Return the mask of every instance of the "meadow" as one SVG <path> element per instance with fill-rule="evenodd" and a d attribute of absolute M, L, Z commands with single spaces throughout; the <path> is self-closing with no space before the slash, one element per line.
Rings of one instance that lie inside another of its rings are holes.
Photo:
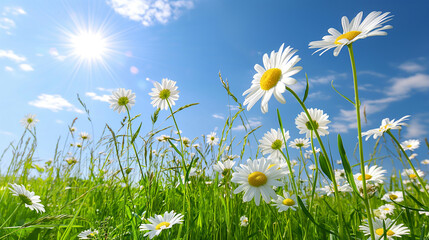
<path fill-rule="evenodd" d="M 334 89 L 344 100 L 354 106 L 357 127 L 355 152 L 346 152 L 341 135 L 335 136 L 338 152 L 332 152 L 326 141 L 331 121 L 324 111 L 305 105 L 310 90 L 308 80 L 304 93 L 301 97 L 289 87 L 297 82 L 292 76 L 302 70 L 296 50 L 285 45 L 263 56 L 262 61 L 254 66 L 255 74 L 248 90 L 243 93 L 244 102 L 231 90 L 225 77 L 219 74 L 220 83 L 238 109 L 230 112 L 222 129 L 217 132 L 205 133 L 199 138 L 190 139 L 182 135 L 180 126 L 186 123 L 176 121 L 176 116 L 182 114 L 192 115 L 192 109 L 197 103 L 176 106 L 179 96 L 180 83 L 167 79 L 155 83 L 150 96 L 141 96 L 139 101 L 151 101 L 155 112 L 131 115 L 129 110 L 138 104 L 135 93 L 122 88 L 115 90 L 110 97 L 111 108 L 124 118 L 116 130 L 107 122 L 100 137 L 96 139 L 86 132 L 75 128 L 73 120 L 68 126 L 68 134 L 54 146 L 52 159 L 43 163 L 34 160 L 38 145 L 37 116 L 29 114 L 21 121 L 24 128 L 22 136 L 5 149 L 0 160 L 2 164 L 8 163 L 8 168 L 0 170 L 0 239 L 238 239 L 429 239 L 429 186 L 420 167 L 429 163 L 429 159 L 418 163 L 412 151 L 420 147 L 429 149 L 429 143 L 401 137 L 400 132 L 412 117 L 407 115 L 399 119 L 380 119 L 380 128 L 362 131 L 361 124 L 365 117 L 358 95 L 358 83 L 352 45 L 356 41 L 370 41 L 371 37 L 387 35 L 390 13 L 372 12 L 364 18 L 361 12 L 351 21 L 343 17 L 343 33 L 331 28 L 323 40 L 311 42 L 309 46 L 323 53 L 333 48 L 334 55 L 349 53 L 353 78 L 354 98 L 350 99 Z M 297 100 L 286 104 L 300 104 L 303 112 L 297 116 L 288 116 L 277 108 L 278 125 L 274 126 L 259 140 L 254 134 L 261 127 L 249 128 L 246 112 L 260 101 L 261 113 L 267 113 L 271 97 L 284 104 L 284 94 L 292 96 Z M 300 135 L 291 137 L 282 120 L 294 118 Z M 387 171 L 381 163 L 390 160 L 400 162 L 404 168 Z M 247 130 L 243 138 L 235 137 L 231 129 L 238 123 Z M 141 119 L 151 117 L 151 131 L 143 133 Z M 373 152 L 364 153 L 362 144 L 372 144 Z M 288 154 L 291 147 L 300 151 L 298 156 Z M 90 110 L 81 102 L 91 122 Z M 387 148 L 392 149 L 387 156 L 381 150 Z M 351 159 L 356 157 L 358 164 L 351 164 Z"/>

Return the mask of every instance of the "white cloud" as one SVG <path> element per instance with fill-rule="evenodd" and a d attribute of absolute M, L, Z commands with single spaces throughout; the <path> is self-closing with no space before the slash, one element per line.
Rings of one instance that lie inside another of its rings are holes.
<path fill-rule="evenodd" d="M 17 15 L 25 15 L 27 14 L 25 10 L 23 8 L 19 7 L 5 7 L 3 13 L 3 15 L 10 15 L 8 14 Z"/>
<path fill-rule="evenodd" d="M 246 128 L 241 124 L 236 126 L 232 128 L 232 130 L 237 131 L 244 131 L 247 127 L 247 131 L 249 131 L 251 127 L 252 129 L 261 125 L 262 125 L 262 120 L 261 122 L 260 118 L 249 118 L 248 121 L 248 123 L 246 123 Z"/>
<path fill-rule="evenodd" d="M 5 66 L 5 70 L 11 72 L 15 70 L 13 68 L 9 66 Z"/>
<path fill-rule="evenodd" d="M 0 134 L 3 135 L 10 136 L 14 136 L 14 134 L 12 132 L 0 130 Z"/>
<path fill-rule="evenodd" d="M 162 24 L 165 24 L 172 19 L 177 19 L 183 9 L 190 9 L 194 7 L 193 1 L 189 0 L 123 0 L 108 0 L 108 4 L 119 14 L 132 20 L 140 22 L 145 26 L 150 26 L 155 24 L 158 22 Z"/>
<path fill-rule="evenodd" d="M 22 56 L 20 56 L 14 53 L 13 50 L 4 50 L 0 49 L 0 58 L 7 58 L 16 62 L 22 62 L 26 61 L 26 57 Z"/>
<path fill-rule="evenodd" d="M 109 95 L 97 95 L 96 93 L 92 92 L 87 92 L 84 94 L 94 100 L 105 102 L 109 102 L 108 101 L 110 97 Z"/>
<path fill-rule="evenodd" d="M 54 121 L 58 124 L 64 124 L 64 121 L 59 119 L 58 119 Z"/>
<path fill-rule="evenodd" d="M 2 18 L 0 18 L 0 28 L 7 30 L 8 30 L 15 27 L 16 26 L 15 22 L 12 19 L 4 17 Z"/>
<path fill-rule="evenodd" d="M 398 66 L 398 68 L 406 72 L 410 73 L 414 73 L 424 71 L 426 68 L 422 65 L 415 62 L 408 61 Z"/>
<path fill-rule="evenodd" d="M 319 100 L 326 100 L 331 98 L 331 95 L 329 95 L 325 92 L 319 91 L 315 91 L 317 92 L 309 93 L 308 98 L 310 100 L 318 99 Z"/>
<path fill-rule="evenodd" d="M 373 71 L 367 70 L 363 70 L 365 71 L 359 71 L 358 74 L 361 75 L 368 75 L 376 77 L 383 78 L 387 76 L 384 74 Z"/>
<path fill-rule="evenodd" d="M 232 111 L 238 111 L 239 110 L 239 106 L 235 105 L 227 105 L 228 108 Z"/>
<path fill-rule="evenodd" d="M 406 132 L 405 137 L 408 138 L 418 138 L 427 136 L 429 132 L 428 133 L 429 118 L 428 114 L 425 114 L 421 115 L 413 116 L 406 129 Z"/>
<path fill-rule="evenodd" d="M 65 61 L 63 60 L 67 57 L 66 56 L 60 55 L 57 49 L 55 48 L 50 48 L 49 53 L 51 56 L 60 61 Z"/>
<path fill-rule="evenodd" d="M 19 66 L 21 70 L 26 71 L 34 71 L 33 67 L 31 65 L 27 64 L 20 64 Z"/>
<path fill-rule="evenodd" d="M 64 110 L 69 111 L 73 111 L 77 113 L 82 113 L 84 112 L 80 109 L 76 107 L 65 99 L 60 95 L 54 94 L 55 95 L 46 94 L 42 94 L 38 96 L 36 100 L 30 101 L 29 104 L 30 105 L 40 108 L 45 108 L 50 110 L 54 112 L 56 112 Z"/>
<path fill-rule="evenodd" d="M 408 95 L 410 92 L 415 91 L 423 91 L 429 89 L 429 75 L 419 73 L 412 76 L 403 78 L 395 78 L 391 79 L 392 85 L 387 93 L 387 94 L 391 96 L 395 96 Z"/>
<path fill-rule="evenodd" d="M 223 120 L 226 119 L 221 115 L 217 114 L 213 114 L 212 117 L 215 118 Z"/>
<path fill-rule="evenodd" d="M 309 78 L 309 82 L 311 83 L 320 84 L 330 84 L 333 80 L 342 79 L 348 76 L 347 75 L 346 73 L 331 73 L 331 74 L 324 76 L 320 76 L 313 78 Z"/>
<path fill-rule="evenodd" d="M 114 89 L 99 87 L 97 87 L 97 90 L 102 91 L 109 92 L 110 93 L 114 91 Z"/>

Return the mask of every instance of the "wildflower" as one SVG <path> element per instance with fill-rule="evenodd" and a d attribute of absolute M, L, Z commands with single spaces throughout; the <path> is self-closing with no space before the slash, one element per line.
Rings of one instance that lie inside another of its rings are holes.
<path fill-rule="evenodd" d="M 89 140 L 90 139 L 90 135 L 89 134 L 85 132 L 81 132 L 79 135 L 82 140 Z"/>
<path fill-rule="evenodd" d="M 239 156 L 237 155 L 226 155 L 222 157 L 223 162 L 224 161 L 231 160 L 231 161 L 237 158 L 239 158 Z"/>
<path fill-rule="evenodd" d="M 37 118 L 36 120 L 36 115 L 34 114 L 28 114 L 20 121 L 23 126 L 27 129 L 31 129 L 31 128 L 35 127 L 36 123 L 40 121 Z"/>
<path fill-rule="evenodd" d="M 404 200 L 403 196 L 403 192 L 399 191 L 392 191 L 394 192 L 389 192 L 384 195 L 384 196 L 380 199 L 386 201 L 391 202 L 392 200 L 396 202 L 402 202 Z"/>
<path fill-rule="evenodd" d="M 335 169 L 334 172 L 336 180 L 342 179 L 343 181 L 345 177 L 345 170 L 343 169 Z"/>
<path fill-rule="evenodd" d="M 247 160 L 247 165 L 241 163 L 240 166 L 235 168 L 236 172 L 234 172 L 231 181 L 241 185 L 234 190 L 234 195 L 244 191 L 243 201 L 246 202 L 250 201 L 254 198 L 256 206 L 260 204 L 260 196 L 261 194 L 266 203 L 270 202 L 270 197 L 277 199 L 277 194 L 273 191 L 272 186 L 283 186 L 284 184 L 276 179 L 282 178 L 285 174 L 280 170 L 273 167 L 269 168 L 270 162 L 264 158 L 253 160 Z"/>
<path fill-rule="evenodd" d="M 247 227 L 249 223 L 248 218 L 245 216 L 241 216 L 240 219 L 240 226 L 245 227 Z"/>
<path fill-rule="evenodd" d="M 166 135 L 162 135 L 156 138 L 159 142 L 167 142 L 170 137 Z"/>
<path fill-rule="evenodd" d="M 341 160 L 337 160 L 336 162 L 339 166 L 340 164 L 341 166 L 342 162 Z"/>
<path fill-rule="evenodd" d="M 118 113 L 125 112 L 126 112 L 126 109 L 130 109 L 135 103 L 135 94 L 134 92 L 133 94 L 131 90 L 125 90 L 124 88 L 120 88 L 115 91 L 113 91 L 111 97 L 110 95 L 108 100 L 111 105 L 110 106 L 114 111 L 118 111 Z"/>
<path fill-rule="evenodd" d="M 144 234 L 144 236 L 149 236 L 150 239 L 160 234 L 162 230 L 170 228 L 176 224 L 182 224 L 183 220 L 183 215 L 181 214 L 177 214 L 173 211 L 170 212 L 166 212 L 165 211 L 164 216 L 160 215 L 156 215 L 153 217 L 151 217 L 147 220 L 151 223 L 149 224 L 142 224 L 140 227 L 140 231 L 150 231 Z"/>
<path fill-rule="evenodd" d="M 260 144 L 259 146 L 261 150 L 264 155 L 269 154 L 270 154 L 268 158 L 270 158 L 277 159 L 282 158 L 282 151 L 285 147 L 285 143 L 284 140 L 288 141 L 289 137 L 289 131 L 285 132 L 284 128 L 283 133 L 279 130 L 271 129 L 270 131 L 264 134 L 263 139 L 259 140 Z M 285 138 L 282 137 L 284 133 Z"/>
<path fill-rule="evenodd" d="M 429 165 L 429 159 L 424 159 L 426 160 L 421 161 L 421 164 L 425 165 Z"/>
<path fill-rule="evenodd" d="M 229 174 L 232 168 L 235 164 L 235 162 L 230 160 L 227 160 L 223 162 L 219 161 L 214 165 L 213 164 L 213 169 L 218 172 L 222 174 L 222 176 L 225 176 Z"/>
<path fill-rule="evenodd" d="M 384 175 L 387 171 L 388 170 L 384 170 L 382 167 L 375 165 L 373 166 L 368 169 L 368 165 L 364 167 L 365 173 L 365 179 L 367 183 L 378 183 L 376 184 L 382 183 L 384 179 Z M 358 185 L 361 185 L 363 181 L 363 178 L 361 173 L 355 173 L 354 176 L 355 180 Z"/>
<path fill-rule="evenodd" d="M 339 192 L 352 192 L 352 188 L 350 186 L 346 181 L 339 179 L 337 182 L 337 188 Z M 317 190 L 323 194 L 325 194 L 328 196 L 332 195 L 334 192 L 334 187 L 333 183 L 330 183 L 321 188 L 315 189 Z"/>
<path fill-rule="evenodd" d="M 27 190 L 26 189 L 23 185 L 20 185 L 12 183 L 9 188 L 12 193 L 13 196 L 18 196 L 21 200 L 24 205 L 31 210 L 35 210 L 37 213 L 41 212 L 45 212 L 44 205 L 41 204 L 40 196 L 35 195 L 35 193 Z"/>
<path fill-rule="evenodd" d="M 372 135 L 374 139 L 376 139 L 384 134 L 383 133 L 391 129 L 401 129 L 402 126 L 407 124 L 403 123 L 403 121 L 408 120 L 408 118 L 411 116 L 407 115 L 403 117 L 396 121 L 394 120 L 396 119 L 391 120 L 388 118 L 383 119 L 380 127 L 375 129 L 372 129 L 362 133 L 362 136 L 367 136 L 365 140 L 367 141 Z"/>
<path fill-rule="evenodd" d="M 330 133 L 327 131 L 328 127 L 327 124 L 331 122 L 328 119 L 328 115 L 323 113 L 323 110 L 321 110 L 314 108 L 315 109 L 311 108 L 312 109 L 308 109 L 309 114 L 313 122 L 314 128 L 316 129 L 313 129 L 313 127 L 310 122 L 305 112 L 300 113 L 295 120 L 296 127 L 300 130 L 299 134 L 303 134 L 305 133 L 307 138 L 311 138 L 311 132 L 315 130 L 319 133 L 320 136 L 328 135 Z M 313 138 L 317 137 L 315 136 L 317 135 L 313 134 Z"/>
<path fill-rule="evenodd" d="M 299 55 L 293 56 L 298 50 L 294 50 L 289 46 L 284 49 L 284 44 L 282 44 L 278 52 L 272 51 L 270 57 L 265 53 L 263 57 L 263 67 L 257 63 L 254 68 L 257 72 L 253 77 L 252 86 L 242 94 L 247 95 L 243 104 L 247 106 L 248 111 L 255 105 L 258 100 L 262 98 L 261 105 L 261 109 L 262 113 L 266 113 L 268 110 L 268 103 L 272 95 L 281 103 L 285 103 L 286 101 L 282 95 L 285 91 L 285 86 L 295 84 L 296 80 L 290 76 L 299 72 L 302 68 L 294 65 L 300 61 Z"/>
<path fill-rule="evenodd" d="M 86 230 L 80 233 L 79 233 L 77 237 L 80 239 L 95 239 L 98 234 L 98 231 L 96 230 L 92 231 L 91 229 L 87 230 Z"/>
<path fill-rule="evenodd" d="M 308 148 L 310 145 L 309 139 L 305 138 L 297 138 L 293 140 L 289 145 L 290 147 L 298 149 L 304 148 Z"/>
<path fill-rule="evenodd" d="M 76 127 L 72 127 L 69 129 L 71 133 L 74 133 L 76 131 Z"/>
<path fill-rule="evenodd" d="M 163 80 L 162 78 L 162 83 L 154 82 L 154 88 L 152 88 L 152 92 L 148 94 L 152 97 L 151 98 L 152 102 L 150 103 L 155 107 L 159 108 L 162 110 L 167 110 L 170 103 L 170 106 L 174 106 L 176 101 L 179 99 L 179 93 L 178 88 L 175 81 L 170 80 L 166 78 L 164 78 Z"/>
<path fill-rule="evenodd" d="M 185 137 L 182 137 L 182 142 L 185 147 L 189 147 L 191 142 L 189 138 Z"/>
<path fill-rule="evenodd" d="M 215 132 L 211 132 L 211 133 L 207 135 L 206 134 L 207 142 L 210 146 L 214 146 L 218 144 L 219 140 L 219 138 L 217 137 Z"/>
<path fill-rule="evenodd" d="M 316 166 L 313 164 L 312 163 L 309 167 L 309 169 L 313 171 L 314 170 L 316 170 Z"/>
<path fill-rule="evenodd" d="M 381 206 L 377 209 L 380 211 L 381 215 L 385 215 L 384 216 L 388 215 L 392 215 L 394 211 L 395 207 L 394 205 L 390 204 L 386 204 Z"/>
<path fill-rule="evenodd" d="M 410 155 L 409 158 L 411 160 L 417 157 L 419 155 L 415 153 L 414 153 Z"/>
<path fill-rule="evenodd" d="M 418 169 L 416 169 L 417 175 L 415 173 L 413 170 L 414 169 L 404 169 L 402 173 L 401 174 L 402 176 L 406 176 L 410 178 L 410 180 L 415 180 L 419 177 L 423 177 L 424 175 L 423 171 L 422 171 Z"/>
<path fill-rule="evenodd" d="M 358 13 L 354 19 L 350 23 L 346 16 L 342 16 L 342 22 L 343 32 L 342 34 L 334 28 L 329 28 L 328 31 L 329 35 L 324 36 L 323 40 L 310 42 L 309 48 L 320 48 L 314 53 L 321 51 L 320 55 L 321 55 L 330 49 L 335 48 L 333 54 L 337 57 L 343 46 L 351 44 L 357 40 L 372 36 L 376 36 L 387 35 L 387 34 L 384 30 L 393 28 L 390 25 L 382 26 L 383 23 L 390 21 L 392 16 L 388 16 L 389 12 L 384 13 L 380 12 L 373 11 L 362 21 L 363 12 Z"/>
<path fill-rule="evenodd" d="M 373 222 L 374 236 L 375 234 L 376 240 L 383 239 L 384 239 L 384 235 L 386 236 L 388 240 L 393 240 L 393 237 L 402 237 L 402 235 L 407 235 L 410 233 L 409 229 L 402 224 L 396 225 L 392 220 L 387 218 L 388 219 L 383 220 L 378 218 L 375 218 Z M 359 229 L 364 232 L 364 235 L 367 236 L 371 235 L 370 230 L 368 223 L 364 223 L 366 224 L 359 226 Z M 385 230 L 387 230 L 386 232 L 385 234 Z"/>
<path fill-rule="evenodd" d="M 290 207 L 292 210 L 296 210 L 298 207 L 297 199 L 296 196 L 288 195 L 290 194 L 285 191 L 283 191 L 283 196 L 279 195 L 278 195 L 276 200 L 273 199 L 274 204 L 271 205 L 278 207 L 278 212 L 280 212 L 287 211 Z"/>
<path fill-rule="evenodd" d="M 306 150 L 305 154 L 304 155 L 305 158 L 307 159 L 311 158 L 311 155 L 315 155 L 321 151 L 321 149 L 319 148 L 314 148 L 314 153 L 312 149 L 310 150 Z"/>
<path fill-rule="evenodd" d="M 418 148 L 420 144 L 420 141 L 418 140 L 412 139 L 414 140 L 408 140 L 401 143 L 401 147 L 405 150 L 410 150 L 412 151 Z"/>
<path fill-rule="evenodd" d="M 82 148 L 82 143 L 75 143 L 74 145 L 78 148 Z"/>

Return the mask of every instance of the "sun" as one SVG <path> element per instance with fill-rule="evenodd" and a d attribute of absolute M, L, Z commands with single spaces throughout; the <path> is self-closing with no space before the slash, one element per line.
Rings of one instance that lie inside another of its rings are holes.
<path fill-rule="evenodd" d="M 72 54 L 82 60 L 92 61 L 103 60 L 109 50 L 109 48 L 107 40 L 101 33 L 95 32 L 88 30 L 84 30 L 86 31 L 81 31 L 76 34 L 71 36 L 70 42 L 72 49 Z"/>

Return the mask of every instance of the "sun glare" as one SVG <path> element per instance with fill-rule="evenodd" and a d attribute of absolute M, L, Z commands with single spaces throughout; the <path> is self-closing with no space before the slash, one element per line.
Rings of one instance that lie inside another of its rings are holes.
<path fill-rule="evenodd" d="M 83 31 L 71 37 L 71 43 L 73 50 L 73 54 L 83 60 L 93 61 L 91 60 L 102 60 L 108 50 L 108 45 L 106 39 L 99 33 L 88 31 Z"/>

